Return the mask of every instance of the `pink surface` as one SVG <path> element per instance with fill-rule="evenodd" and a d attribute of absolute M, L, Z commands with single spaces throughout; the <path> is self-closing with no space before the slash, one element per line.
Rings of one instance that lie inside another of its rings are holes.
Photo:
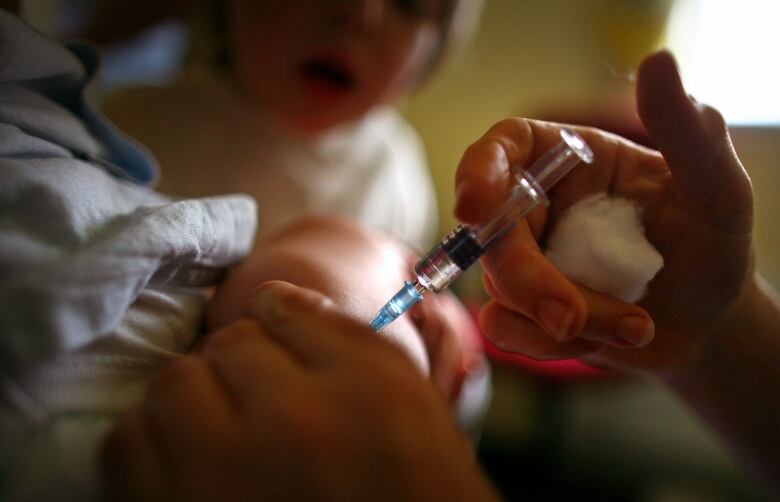
<path fill-rule="evenodd" d="M 614 373 L 594 367 L 574 359 L 554 360 L 542 361 L 520 354 L 503 351 L 494 345 L 480 332 L 480 337 L 484 351 L 491 362 L 513 367 L 526 373 L 545 378 L 557 380 L 574 380 L 594 378 L 605 378 L 617 376 Z M 476 324 L 478 319 L 479 305 L 470 302 L 467 307 Z"/>
<path fill-rule="evenodd" d="M 491 362 L 514 367 L 527 373 L 541 377 L 559 380 L 568 380 L 592 378 L 602 378 L 616 376 L 611 372 L 593 367 L 574 359 L 555 360 L 545 361 L 537 360 L 524 355 L 506 352 L 499 349 L 483 337 L 483 344 L 485 352 Z"/>

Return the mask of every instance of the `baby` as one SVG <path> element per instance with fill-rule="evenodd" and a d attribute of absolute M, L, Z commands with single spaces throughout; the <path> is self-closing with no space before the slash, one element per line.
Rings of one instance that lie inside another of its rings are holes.
<path fill-rule="evenodd" d="M 418 87 L 452 50 L 473 30 L 481 4 L 480 0 L 414 0 L 410 2 L 379 0 L 350 2 L 326 0 L 258 1 L 252 0 L 211 0 L 201 5 L 204 11 L 195 15 L 191 62 L 182 75 L 169 86 L 127 89 L 107 98 L 103 109 L 123 129 L 149 147 L 162 164 L 159 191 L 177 196 L 198 197 L 240 192 L 254 196 L 259 206 L 259 223 L 254 246 L 261 247 L 281 229 L 308 215 L 348 215 L 371 228 L 386 232 L 417 251 L 428 248 L 436 232 L 436 203 L 421 144 L 415 133 L 391 104 Z M 455 301 L 448 301 L 454 333 L 463 338 L 461 345 L 477 351 L 473 325 Z M 375 309 L 389 299 L 394 290 L 375 302 Z M 478 354 L 470 354 L 465 360 L 479 360 Z M 394 286 L 399 287 L 405 277 L 399 277 Z"/>
<path fill-rule="evenodd" d="M 2 378 L 0 476 L 0 498 L 83 498 L 94 494 L 96 449 L 117 415 L 138 402 L 155 370 L 173 356 L 190 350 L 200 331 L 200 320 L 206 297 L 203 288 L 217 284 L 226 267 L 239 262 L 251 249 L 255 227 L 255 205 L 249 196 L 225 196 L 173 201 L 145 187 L 156 178 L 156 165 L 140 148 L 122 136 L 89 105 L 83 95 L 96 69 L 97 55 L 83 44 L 64 47 L 44 37 L 5 10 L 0 10 L 0 24 L 5 42 L 0 50 L 0 165 L 2 175 L 0 237 Z M 435 301 L 419 308 L 416 323 L 404 322 L 386 333 L 406 348 L 421 369 L 428 369 L 447 397 L 457 392 L 461 360 L 460 345 L 448 338 L 452 322 L 467 322 L 460 311 L 440 317 L 428 309 Z M 326 272 L 314 267 L 290 270 L 265 257 L 281 278 L 297 277 L 302 283 L 322 287 L 357 314 L 366 318 L 370 297 L 379 306 L 397 286 L 402 271 L 386 263 L 360 259 L 349 253 L 342 262 L 361 269 L 361 282 L 354 274 L 342 279 L 335 261 Z M 316 262 L 298 259 L 296 243 L 305 243 L 311 251 L 330 249 L 313 238 L 290 239 L 298 230 L 279 235 L 288 244 L 268 248 L 275 260 L 288 251 L 291 266 Z M 340 231 L 319 220 L 317 237 L 354 239 L 353 251 L 377 249 L 358 230 Z M 380 271 L 397 270 L 390 287 L 382 288 Z M 210 322 L 218 324 L 221 310 L 215 306 Z M 350 298 L 364 301 L 360 309 L 347 302 Z M 16 7 L 15 2 L 0 2 L 0 6 Z M 350 293 L 346 286 L 365 288 Z"/>
<path fill-rule="evenodd" d="M 120 127 L 149 147 L 163 166 L 159 189 L 165 193 L 188 197 L 240 192 L 254 196 L 260 205 L 259 241 L 304 214 L 345 213 L 375 228 L 387 231 L 416 248 L 425 249 L 436 235 L 436 205 L 423 151 L 416 133 L 390 104 L 418 87 L 440 63 L 469 34 L 476 22 L 480 0 L 359 1 L 303 0 L 288 1 L 210 0 L 194 23 L 191 62 L 181 76 L 169 86 L 128 89 L 107 97 L 103 109 Z"/>

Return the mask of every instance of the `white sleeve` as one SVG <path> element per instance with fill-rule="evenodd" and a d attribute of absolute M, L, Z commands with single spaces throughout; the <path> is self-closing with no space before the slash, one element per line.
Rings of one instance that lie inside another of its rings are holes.
<path fill-rule="evenodd" d="M 415 226 L 416 237 L 413 242 L 420 252 L 426 250 L 432 245 L 436 238 L 439 224 L 439 212 L 438 201 L 424 147 L 416 132 L 412 130 L 411 126 L 407 126 L 413 136 L 409 141 L 409 153 L 410 159 L 408 163 L 409 168 L 416 171 L 409 176 L 417 179 L 415 186 L 409 189 L 418 192 L 412 196 L 419 211 L 418 220 Z"/>
<path fill-rule="evenodd" d="M 435 240 L 438 228 L 438 202 L 426 157 L 424 145 L 413 127 L 393 109 L 392 151 L 391 156 L 398 186 L 400 200 L 397 205 L 397 210 L 403 211 L 403 239 L 419 251 L 425 251 Z"/>

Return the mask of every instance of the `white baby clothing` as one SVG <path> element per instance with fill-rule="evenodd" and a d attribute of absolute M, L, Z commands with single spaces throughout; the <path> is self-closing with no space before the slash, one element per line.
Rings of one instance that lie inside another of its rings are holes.
<path fill-rule="evenodd" d="M 177 81 L 166 87 L 139 87 L 118 91 L 105 99 L 104 110 L 122 129 L 148 147 L 162 164 L 162 191 L 166 190 L 166 179 L 174 179 L 175 194 L 191 197 L 217 193 L 248 192 L 258 201 L 260 218 L 258 240 L 262 240 L 286 224 L 305 215 L 333 213 L 346 214 L 371 227 L 386 231 L 419 250 L 425 250 L 435 238 L 438 215 L 434 192 L 421 142 L 412 127 L 391 107 L 379 107 L 355 122 L 336 127 L 317 138 L 302 138 L 283 131 L 246 99 L 229 79 L 210 69 L 194 66 L 186 71 Z"/>

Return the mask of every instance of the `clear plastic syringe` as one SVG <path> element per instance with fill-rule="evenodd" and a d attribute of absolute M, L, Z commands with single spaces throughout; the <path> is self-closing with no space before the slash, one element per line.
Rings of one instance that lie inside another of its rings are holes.
<path fill-rule="evenodd" d="M 592 163 L 593 153 L 583 139 L 572 130 L 564 128 L 560 130 L 561 141 L 527 169 L 515 173 L 517 184 L 513 186 L 506 201 L 502 204 L 492 218 L 478 226 L 458 225 L 425 255 L 415 266 L 416 279 L 412 282 L 405 282 L 403 287 L 385 304 L 370 324 L 376 332 L 390 323 L 423 298 L 424 291 L 439 292 L 446 288 L 481 256 L 491 243 L 502 236 L 539 204 L 545 205 L 549 203 L 546 192 L 569 172 L 580 161 Z"/>

